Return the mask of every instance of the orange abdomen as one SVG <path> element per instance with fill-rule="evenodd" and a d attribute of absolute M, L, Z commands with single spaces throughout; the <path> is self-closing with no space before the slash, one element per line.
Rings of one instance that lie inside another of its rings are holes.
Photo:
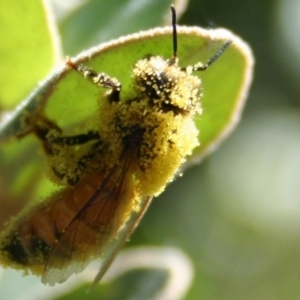
<path fill-rule="evenodd" d="M 13 267 L 23 268 L 27 266 L 35 273 L 41 274 L 48 259 L 50 254 L 54 255 L 56 260 L 60 260 L 64 262 L 69 259 L 76 259 L 77 255 L 79 260 L 84 255 L 90 255 L 84 251 L 88 245 L 90 249 L 91 243 L 95 243 L 95 247 L 102 248 L 105 244 L 113 220 L 116 204 L 113 196 L 115 188 L 114 184 L 107 183 L 104 187 L 100 187 L 104 177 L 96 173 L 92 173 L 78 182 L 75 187 L 68 187 L 61 190 L 54 194 L 46 201 L 37 206 L 32 210 L 27 211 L 10 226 L 6 231 L 8 233 L 0 246 L 1 252 L 6 254 L 8 260 L 16 266 Z M 88 205 L 87 209 L 82 208 Z"/>

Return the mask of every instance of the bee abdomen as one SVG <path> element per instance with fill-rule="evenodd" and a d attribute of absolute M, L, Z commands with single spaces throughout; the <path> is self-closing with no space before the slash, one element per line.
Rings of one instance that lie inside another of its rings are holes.
<path fill-rule="evenodd" d="M 29 266 L 43 264 L 49 255 L 52 248 L 52 246 L 47 242 L 37 233 L 36 234 L 33 227 L 29 228 L 26 224 L 23 228 L 16 228 L 13 232 L 13 234 L 7 236 L 2 242 L 0 246 L 0 251 L 5 255 L 6 259 L 10 261 L 15 264 L 23 266 Z"/>
<path fill-rule="evenodd" d="M 1 252 L 5 253 L 5 256 L 9 259 L 17 263 L 18 264 L 24 265 L 28 265 L 29 263 L 29 257 L 22 244 L 18 235 L 19 234 L 14 234 L 11 238 L 10 240 L 6 239 L 6 245 L 1 245 Z"/>

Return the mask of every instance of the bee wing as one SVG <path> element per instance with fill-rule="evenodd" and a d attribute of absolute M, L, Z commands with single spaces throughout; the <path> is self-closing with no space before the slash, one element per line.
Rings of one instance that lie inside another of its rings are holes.
<path fill-rule="evenodd" d="M 114 213 L 115 205 L 106 206 L 102 204 L 108 201 L 109 196 L 101 194 L 101 190 L 96 192 L 97 196 L 95 199 L 100 201 L 95 205 L 85 206 L 73 219 L 64 232 L 51 251 L 45 265 L 44 271 L 42 275 L 42 283 L 52 285 L 56 283 L 61 283 L 67 280 L 72 274 L 81 272 L 95 256 L 100 255 L 101 251 L 101 244 L 97 243 L 97 235 L 101 228 L 94 228 L 90 229 L 83 221 L 87 219 L 92 221 L 102 217 L 100 215 L 112 216 Z M 107 222 L 106 230 L 110 230 L 110 224 Z"/>
<path fill-rule="evenodd" d="M 114 259 L 117 254 L 120 250 L 138 225 L 144 214 L 150 204 L 153 197 L 151 196 L 145 196 L 141 201 L 140 210 L 132 214 L 125 226 L 120 233 L 118 239 L 113 241 L 110 245 L 108 250 L 104 254 L 100 269 L 95 278 L 90 288 L 90 289 L 94 287 L 102 278 Z"/>
<path fill-rule="evenodd" d="M 129 217 L 129 222 L 122 217 L 122 211 L 117 208 L 125 202 L 133 199 L 133 178 L 130 170 L 133 155 L 128 150 L 121 160 L 119 164 L 114 166 L 95 191 L 87 200 L 86 203 L 71 221 L 51 251 L 46 263 L 42 277 L 42 282 L 46 284 L 53 285 L 56 283 L 61 283 L 68 279 L 72 274 L 81 272 L 91 261 L 100 256 L 104 257 L 104 264 L 102 268 L 105 272 L 115 254 L 123 244 L 128 236 L 130 235 L 145 209 L 141 206 L 137 211 L 135 221 Z M 135 212 L 131 211 L 130 216 Z M 115 246 L 110 247 L 110 243 Z M 118 231 L 122 228 L 121 232 Z"/>

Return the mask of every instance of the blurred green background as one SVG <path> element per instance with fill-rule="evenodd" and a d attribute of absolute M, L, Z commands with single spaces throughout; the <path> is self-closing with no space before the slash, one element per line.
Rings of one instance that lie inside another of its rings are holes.
<path fill-rule="evenodd" d="M 195 275 L 193 282 L 185 298 L 189 300 L 200 299 L 211 300 L 228 299 L 259 300 L 300 299 L 300 154 L 300 114 L 299 110 L 300 94 L 299 76 L 300 52 L 298 32 L 300 28 L 300 1 L 296 0 L 250 0 L 191 0 L 179 23 L 186 25 L 196 25 L 204 27 L 224 27 L 231 30 L 248 42 L 252 46 L 256 60 L 256 67 L 254 81 L 242 121 L 235 132 L 224 143 L 221 147 L 201 164 L 188 169 L 182 178 L 178 178 L 165 192 L 154 201 L 126 248 L 139 245 L 174 246 L 184 251 L 193 263 Z M 76 31 L 77 35 L 71 37 L 68 23 L 62 17 L 61 30 L 65 43 L 66 53 L 75 54 L 90 44 L 89 37 L 82 35 L 85 40 L 80 39 L 80 32 Z M 103 20 L 97 11 L 89 9 L 87 4 L 82 12 L 78 11 L 78 18 L 89 18 L 95 22 Z M 77 299 L 117 299 L 113 296 L 100 297 L 95 291 L 93 298 L 77 290 Z M 135 276 L 131 275 L 126 282 L 131 289 L 142 283 L 137 280 L 141 275 Z M 155 5 L 159 0 L 136 1 L 136 11 L 140 5 Z M 122 19 L 111 19 L 112 28 L 122 29 Z M 141 18 L 141 25 L 131 31 L 150 28 Z M 119 299 L 147 299 L 137 295 L 124 297 Z M 151 19 L 151 9 L 149 8 L 149 22 L 156 26 L 157 22 Z M 89 23 L 83 22 L 91 33 L 94 27 Z M 109 288 L 104 286 L 100 293 L 104 292 Z M 1 282 L 0 289 L 3 289 L 5 284 Z M 97 1 L 91 1 L 92 8 Z M 74 293 L 70 299 L 76 299 Z M 107 40 L 105 36 L 100 37 Z"/>

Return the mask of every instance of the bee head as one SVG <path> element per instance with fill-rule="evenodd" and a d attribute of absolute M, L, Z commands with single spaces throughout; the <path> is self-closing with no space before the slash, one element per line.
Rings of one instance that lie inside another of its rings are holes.
<path fill-rule="evenodd" d="M 133 74 L 136 84 L 138 90 L 139 98 L 147 98 L 150 104 L 151 104 L 164 112 L 171 111 L 175 113 L 192 113 L 199 112 L 200 108 L 200 104 L 199 100 L 201 95 L 200 80 L 197 76 L 192 75 L 192 69 L 181 70 L 178 66 L 177 60 L 168 61 L 158 56 L 154 56 L 149 58 L 140 60 L 136 63 Z"/>

